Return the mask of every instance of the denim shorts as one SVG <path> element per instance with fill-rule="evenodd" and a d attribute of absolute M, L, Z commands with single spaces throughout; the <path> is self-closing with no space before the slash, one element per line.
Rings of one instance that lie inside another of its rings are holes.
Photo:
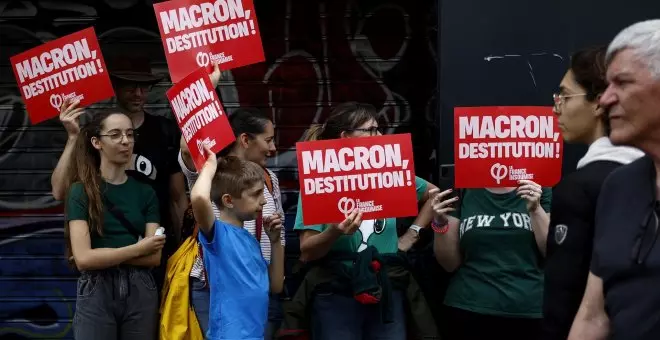
<path fill-rule="evenodd" d="M 158 296 L 155 281 L 149 269 L 136 267 L 124 266 L 96 271 L 87 271 L 82 273 L 77 282 L 77 291 L 76 308 L 73 323 L 74 338 L 78 340 L 99 340 L 136 339 L 153 340 L 157 339 L 158 315 Z"/>

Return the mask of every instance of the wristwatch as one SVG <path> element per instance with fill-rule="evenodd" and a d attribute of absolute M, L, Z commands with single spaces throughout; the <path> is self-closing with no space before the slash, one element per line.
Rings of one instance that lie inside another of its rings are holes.
<path fill-rule="evenodd" d="M 417 234 L 418 237 L 420 232 L 421 229 L 423 229 L 419 226 L 413 224 L 413 225 L 410 226 L 409 229 L 414 230 Z"/>

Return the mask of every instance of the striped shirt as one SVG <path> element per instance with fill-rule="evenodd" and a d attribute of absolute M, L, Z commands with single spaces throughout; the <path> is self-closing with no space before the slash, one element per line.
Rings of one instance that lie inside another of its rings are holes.
<path fill-rule="evenodd" d="M 284 224 L 284 214 L 281 202 L 281 195 L 278 178 L 271 170 L 266 169 L 270 176 L 272 181 L 273 194 L 269 191 L 267 186 L 264 183 L 264 194 L 266 202 L 262 209 L 262 216 L 264 217 L 279 213 L 282 217 L 282 224 Z M 198 173 L 188 169 L 183 161 L 181 153 L 179 151 L 178 159 L 181 169 L 187 180 L 189 188 L 192 188 L 198 177 Z M 264 258 L 269 260 L 271 257 L 271 246 L 270 241 L 264 229 L 262 229 L 260 244 L 262 254 Z M 203 281 L 205 280 L 203 273 L 203 259 L 198 255 L 195 260 L 190 275 Z M 256 237 L 256 220 L 244 221 L 244 228 L 251 234 Z M 212 202 L 212 206 L 215 217 L 219 219 L 220 212 L 216 205 Z M 285 231 L 282 227 L 281 239 L 281 244 L 285 246 Z"/>

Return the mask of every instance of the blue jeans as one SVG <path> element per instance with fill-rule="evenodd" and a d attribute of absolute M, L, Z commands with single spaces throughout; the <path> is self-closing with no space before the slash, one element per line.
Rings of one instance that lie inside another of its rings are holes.
<path fill-rule="evenodd" d="M 361 304 L 353 298 L 348 296 L 330 293 L 317 294 L 314 298 L 312 310 L 312 339 L 317 340 L 406 340 L 406 334 L 404 304 L 404 294 L 399 291 L 392 291 L 393 311 L 393 323 L 381 323 L 378 306 Z"/>
<path fill-rule="evenodd" d="M 122 266 L 96 271 L 87 271 L 82 273 L 78 280 L 77 289 L 76 309 L 73 321 L 73 329 L 74 339 L 79 340 L 96 339 L 101 340 L 134 339 L 157 340 L 158 312 L 158 296 L 154 279 L 149 269 L 126 266 Z"/>
<path fill-rule="evenodd" d="M 283 314 L 281 302 L 278 295 L 270 295 L 269 301 L 268 312 L 268 320 L 265 331 L 264 340 L 270 340 L 275 338 L 275 335 L 279 328 L 283 318 Z"/>
<path fill-rule="evenodd" d="M 202 331 L 202 333 L 206 338 L 206 333 L 208 329 L 209 319 L 210 291 L 208 286 L 205 286 L 203 282 L 196 278 L 192 277 L 190 279 L 191 297 L 191 302 Z M 269 315 L 265 330 L 265 340 L 273 339 L 275 333 L 279 328 L 283 316 L 282 315 L 281 303 L 278 297 L 271 294 L 269 304 Z"/>
<path fill-rule="evenodd" d="M 208 330 L 209 318 L 210 292 L 208 285 L 197 278 L 192 277 L 190 278 L 191 300 L 192 306 L 205 339 Z"/>

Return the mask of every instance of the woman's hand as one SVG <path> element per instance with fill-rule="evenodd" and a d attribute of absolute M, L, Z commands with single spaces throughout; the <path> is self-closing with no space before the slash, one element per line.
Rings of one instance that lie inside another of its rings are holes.
<path fill-rule="evenodd" d="M 80 132 L 80 124 L 79 119 L 80 115 L 84 113 L 84 109 L 78 106 L 80 102 L 78 101 L 72 101 L 66 98 L 63 102 L 60 108 L 59 118 L 68 134 L 69 137 L 76 137 Z"/>
<path fill-rule="evenodd" d="M 213 72 L 210 74 L 209 75 L 211 82 L 214 88 L 217 87 L 219 82 L 221 78 L 221 72 L 219 69 L 219 63 L 217 62 L 213 62 Z"/>
<path fill-rule="evenodd" d="M 435 188 L 430 191 L 429 194 L 432 200 L 432 205 L 435 216 L 435 221 L 447 221 L 447 213 L 457 210 L 451 205 L 456 202 L 460 199 L 457 197 L 447 198 L 452 193 L 453 189 L 449 189 L 441 192 L 439 188 Z"/>
<path fill-rule="evenodd" d="M 331 227 L 335 230 L 342 234 L 347 235 L 351 235 L 357 230 L 358 230 L 362 222 L 363 213 L 358 210 L 359 209 L 354 209 L 346 218 L 344 221 L 338 224 L 332 224 Z"/>
<path fill-rule="evenodd" d="M 520 180 L 518 188 L 516 189 L 517 195 L 526 200 L 527 204 L 527 208 L 529 212 L 535 211 L 540 205 L 540 200 L 542 193 L 542 187 L 536 183 L 532 181 L 528 180 Z"/>
<path fill-rule="evenodd" d="M 164 247 L 166 240 L 166 236 L 161 235 L 159 236 L 149 236 L 142 239 L 137 243 L 138 248 L 139 246 L 139 251 L 142 256 L 150 255 L 160 250 Z"/>

